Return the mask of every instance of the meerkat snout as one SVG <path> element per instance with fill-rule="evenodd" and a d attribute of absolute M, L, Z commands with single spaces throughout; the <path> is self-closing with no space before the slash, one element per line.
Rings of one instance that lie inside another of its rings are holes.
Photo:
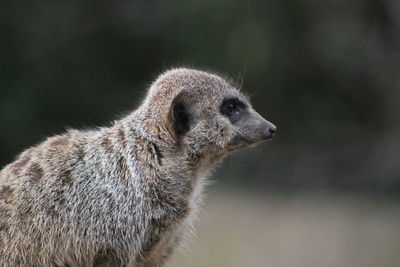
<path fill-rule="evenodd" d="M 169 257 L 185 234 L 191 231 L 192 222 L 197 212 L 206 178 L 215 164 L 229 153 L 272 138 L 277 128 L 266 120 L 253 109 L 248 98 L 231 83 L 215 74 L 191 69 L 173 69 L 162 74 L 151 86 L 142 104 L 127 116 L 114 122 L 111 126 L 88 131 L 70 130 L 65 134 L 49 138 L 40 144 L 25 151 L 13 162 L 0 171 L 0 266 L 66 266 L 77 267 L 101 266 L 160 267 Z"/>
<path fill-rule="evenodd" d="M 257 113 L 255 114 L 253 114 L 253 118 L 250 118 L 247 120 L 251 121 L 252 119 L 259 122 L 261 131 L 261 141 L 267 140 L 271 140 L 274 136 L 276 131 L 276 126 L 272 123 L 268 121 L 262 117 Z M 255 131 L 259 130 L 257 129 L 259 128 L 255 127 Z"/>
<path fill-rule="evenodd" d="M 247 144 L 250 145 L 267 140 L 270 140 L 275 134 L 276 130 L 276 126 L 270 122 L 265 119 L 250 107 L 240 109 L 239 115 L 235 113 L 235 115 L 240 117 L 236 119 L 234 123 L 238 129 L 236 140 L 239 144 L 243 145 Z M 243 144 L 239 143 L 242 139 Z"/>

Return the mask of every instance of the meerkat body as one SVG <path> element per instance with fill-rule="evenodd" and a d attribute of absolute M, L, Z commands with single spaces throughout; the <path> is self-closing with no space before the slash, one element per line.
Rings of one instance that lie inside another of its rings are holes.
<path fill-rule="evenodd" d="M 53 137 L 21 154 L 15 162 L 5 167 L 0 173 L 0 266 L 161 266 L 171 254 L 183 235 L 188 231 L 200 200 L 205 178 L 212 167 L 225 155 L 230 152 L 272 137 L 275 127 L 257 114 L 239 91 L 223 79 L 213 74 L 189 69 L 174 69 L 163 74 L 153 83 L 142 105 L 135 111 L 110 127 L 92 131 L 69 131 L 63 135 Z"/>

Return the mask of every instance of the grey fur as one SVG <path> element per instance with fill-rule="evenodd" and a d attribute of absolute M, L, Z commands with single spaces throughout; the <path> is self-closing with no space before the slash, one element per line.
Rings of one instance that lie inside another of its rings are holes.
<path fill-rule="evenodd" d="M 273 137 L 269 131 L 275 127 L 259 116 L 251 107 L 247 99 L 240 91 L 218 76 L 210 73 L 188 69 L 173 69 L 163 74 L 153 83 L 142 105 L 135 111 L 121 120 L 114 122 L 112 126 L 94 131 L 83 131 L 71 130 L 62 135 L 53 137 L 22 153 L 15 162 L 6 166 L 0 173 L 0 266 L 162 266 L 179 242 L 183 234 L 189 231 L 192 219 L 198 208 L 205 179 L 212 167 L 229 152 Z M 246 117 L 235 124 L 221 114 L 219 108 L 223 100 L 231 97 L 239 99 L 247 105 Z M 182 106 L 174 109 L 176 103 Z"/>

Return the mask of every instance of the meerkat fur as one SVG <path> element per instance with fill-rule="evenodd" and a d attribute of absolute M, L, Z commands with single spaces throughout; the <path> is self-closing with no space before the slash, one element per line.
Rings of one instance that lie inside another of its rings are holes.
<path fill-rule="evenodd" d="M 64 134 L 49 138 L 40 144 L 25 151 L 12 163 L 0 171 L 0 266 L 162 266 L 172 253 L 182 237 L 189 229 L 201 199 L 205 180 L 213 166 L 225 156 L 233 151 L 270 139 L 275 131 L 275 126 L 264 119 L 254 111 L 246 97 L 236 87 L 217 75 L 197 70 L 183 68 L 170 70 L 164 73 L 151 85 L 143 103 L 134 111 L 122 119 L 114 122 L 112 126 L 90 131 L 69 130 Z"/>

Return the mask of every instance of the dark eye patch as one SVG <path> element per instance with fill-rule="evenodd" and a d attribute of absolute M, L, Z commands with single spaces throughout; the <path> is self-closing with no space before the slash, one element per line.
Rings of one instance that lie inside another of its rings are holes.
<path fill-rule="evenodd" d="M 220 112 L 231 120 L 232 124 L 238 121 L 246 110 L 246 106 L 243 102 L 236 98 L 228 98 L 230 99 L 225 99 L 222 103 L 220 108 Z"/>

